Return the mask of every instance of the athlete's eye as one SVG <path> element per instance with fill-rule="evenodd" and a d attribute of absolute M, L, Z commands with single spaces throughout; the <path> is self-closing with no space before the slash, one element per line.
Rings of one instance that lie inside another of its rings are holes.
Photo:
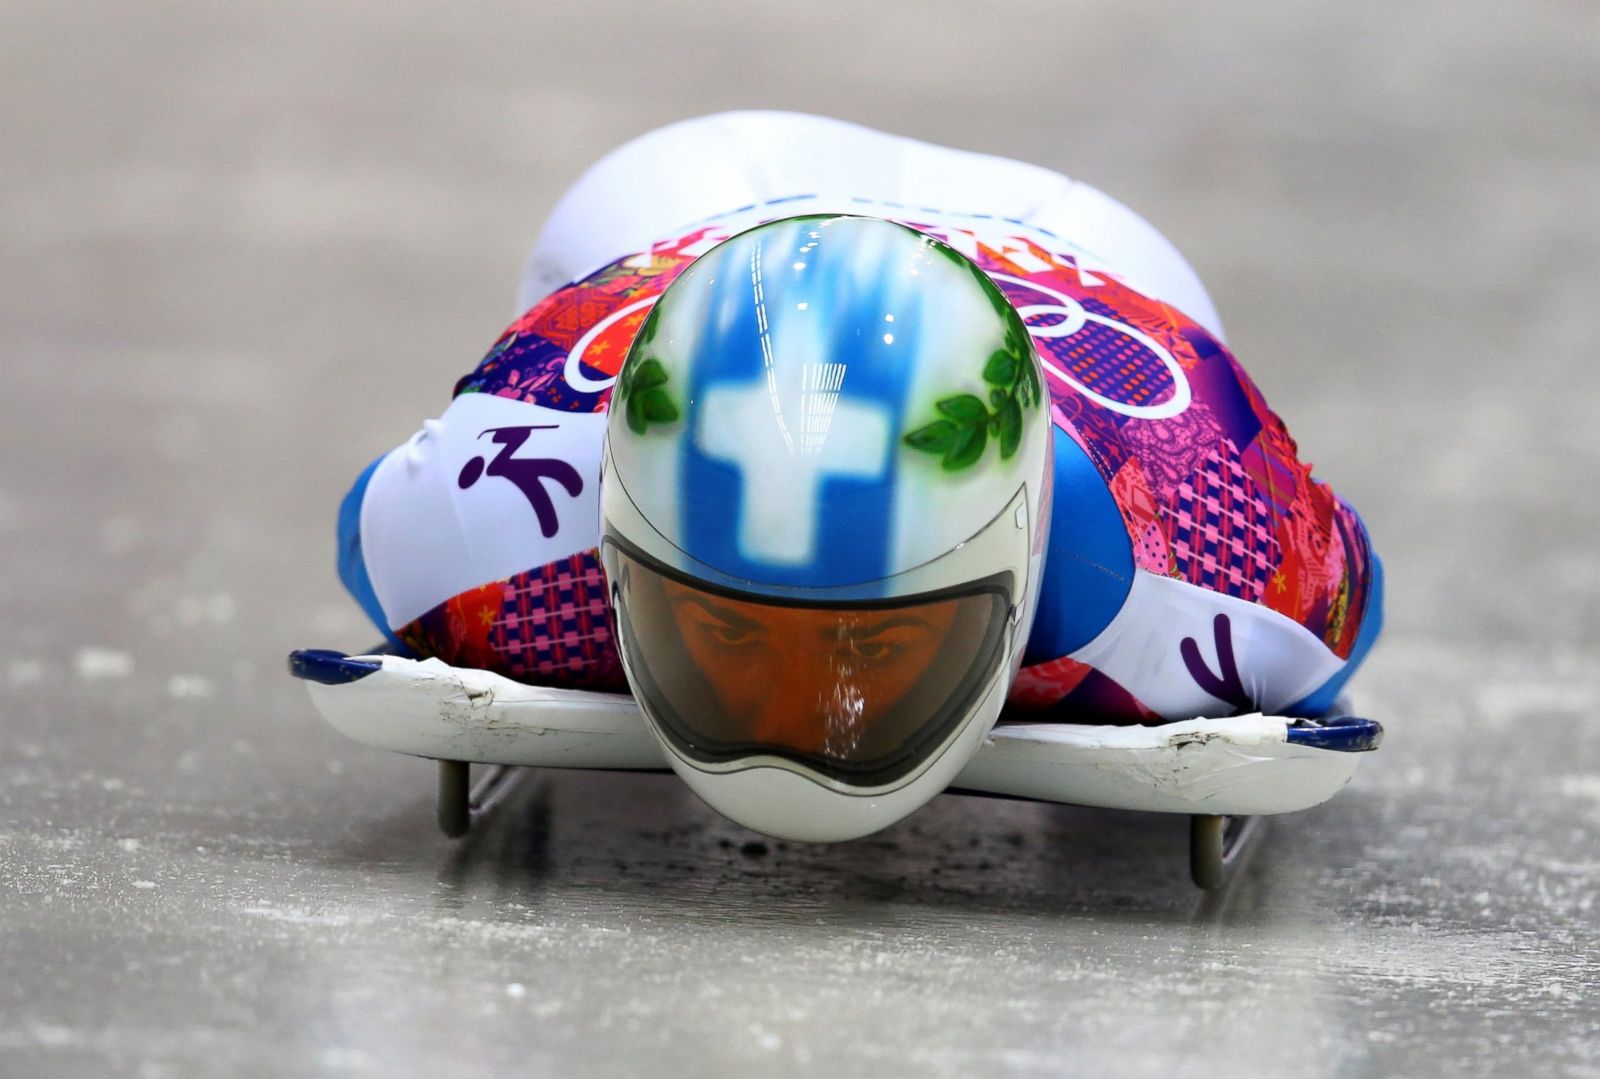
<path fill-rule="evenodd" d="M 887 642 L 879 640 L 868 640 L 851 642 L 851 653 L 861 659 L 871 662 L 885 659 L 894 654 L 897 650 L 895 646 Z"/>
<path fill-rule="evenodd" d="M 678 602 L 675 611 L 682 631 L 711 646 L 725 649 L 746 647 L 760 643 L 765 637 L 764 627 L 740 617 L 730 611 L 718 609 L 699 596 Z"/>
<path fill-rule="evenodd" d="M 911 649 L 918 649 L 932 642 L 932 636 L 928 627 L 920 622 L 903 620 L 886 624 L 881 628 L 865 627 L 861 636 L 852 636 L 846 639 L 845 649 L 851 657 L 866 663 L 880 663 L 892 661 Z"/>
<path fill-rule="evenodd" d="M 740 647 L 753 643 L 759 635 L 758 628 L 738 623 L 728 622 L 695 603 L 687 608 L 690 622 L 696 632 L 712 644 L 728 648 Z"/>
<path fill-rule="evenodd" d="M 705 623 L 704 628 L 715 641 L 723 645 L 734 646 L 745 644 L 754 640 L 755 634 L 750 628 L 718 623 Z"/>

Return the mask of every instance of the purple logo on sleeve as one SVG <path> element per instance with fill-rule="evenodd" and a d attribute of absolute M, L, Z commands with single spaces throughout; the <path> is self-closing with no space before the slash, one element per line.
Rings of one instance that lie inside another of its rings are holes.
<path fill-rule="evenodd" d="M 466 462 L 458 477 L 458 485 L 463 490 L 471 488 L 484 476 L 506 479 L 515 485 L 528 500 L 538 519 L 543 537 L 550 538 L 557 534 L 559 523 L 554 502 L 543 482 L 548 479 L 563 488 L 570 497 L 577 497 L 583 490 L 583 481 L 577 470 L 565 461 L 554 458 L 517 458 L 512 456 L 529 438 L 534 430 L 558 430 L 558 425 L 492 427 L 479 433 L 479 439 L 488 434 L 502 448 L 486 465 L 483 457 L 473 457 Z"/>
<path fill-rule="evenodd" d="M 1243 684 L 1234 654 L 1230 620 L 1226 614 L 1217 614 L 1212 622 L 1219 672 L 1212 672 L 1205 661 L 1194 638 L 1185 636 L 1180 645 L 1180 653 L 1187 669 L 1199 687 L 1208 694 L 1226 702 L 1242 712 L 1253 708 L 1253 703 Z"/>

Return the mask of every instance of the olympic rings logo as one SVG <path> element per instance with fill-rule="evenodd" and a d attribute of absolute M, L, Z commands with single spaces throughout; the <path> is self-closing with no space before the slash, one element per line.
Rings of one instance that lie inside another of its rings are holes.
<path fill-rule="evenodd" d="M 625 306 L 607 316 L 583 334 L 566 358 L 563 373 L 566 381 L 573 389 L 587 393 L 598 393 L 610 387 L 616 382 L 617 376 L 612 375 L 597 379 L 585 375 L 580 365 L 582 358 L 591 345 L 609 329 L 622 320 L 654 304 L 660 298 L 658 294 Z"/>
<path fill-rule="evenodd" d="M 1136 405 L 1110 398 L 1092 390 L 1057 365 L 1040 350 L 1040 360 L 1044 368 L 1085 396 L 1111 411 L 1133 418 L 1152 420 L 1172 418 L 1186 411 L 1192 400 L 1191 386 L 1180 364 L 1168 349 L 1141 331 L 1120 321 L 1088 311 L 1075 299 L 1039 283 L 1008 275 L 990 274 L 992 279 L 1045 295 L 1057 302 L 1017 305 L 1017 311 L 1033 338 L 1067 338 L 1083 329 L 1087 323 L 1096 323 L 1131 338 L 1150 352 L 1163 364 L 1174 384 L 1174 392 L 1167 400 L 1153 405 Z M 1053 318 L 1059 321 L 1030 325 L 1029 318 Z"/>
<path fill-rule="evenodd" d="M 993 280 L 1044 295 L 1055 302 L 1020 304 L 1016 309 L 1032 337 L 1049 339 L 1066 338 L 1078 333 L 1086 324 L 1095 323 L 1132 338 L 1161 362 L 1175 385 L 1171 397 L 1155 405 L 1136 405 L 1110 398 L 1091 389 L 1057 365 L 1041 350 L 1040 358 L 1043 368 L 1107 410 L 1132 418 L 1151 420 L 1172 418 L 1185 412 L 1192 402 L 1192 388 L 1179 362 L 1166 347 L 1136 328 L 1115 319 L 1086 310 L 1076 299 L 1037 282 L 1009 275 L 991 274 Z M 617 375 L 593 378 L 583 372 L 582 358 L 593 343 L 619 322 L 655 304 L 660 295 L 643 298 L 612 313 L 585 332 L 565 359 L 564 378 L 573 389 L 587 393 L 598 393 L 614 385 Z M 1028 320 L 1056 318 L 1054 322 L 1035 324 Z"/>

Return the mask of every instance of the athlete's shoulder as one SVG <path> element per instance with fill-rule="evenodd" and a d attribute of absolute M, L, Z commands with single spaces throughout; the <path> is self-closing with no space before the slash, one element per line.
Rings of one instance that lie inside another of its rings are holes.
<path fill-rule="evenodd" d="M 648 249 L 623 255 L 590 274 L 559 289 L 535 303 L 501 334 L 473 371 L 458 381 L 454 394 L 487 393 L 570 412 L 604 411 L 626 352 L 662 291 L 691 262 L 729 234 L 725 228 L 699 224 L 651 245 Z"/>
<path fill-rule="evenodd" d="M 1306 630 L 1340 660 L 1354 652 L 1375 590 L 1376 561 L 1360 519 L 1329 487 L 1313 478 L 1286 426 L 1226 344 L 1182 309 L 1142 292 L 1112 267 L 1020 222 L 945 219 L 907 222 L 955 247 L 985 271 L 1022 315 L 1042 364 L 1057 429 L 1057 487 L 1077 491 L 1072 499 L 1059 499 L 1045 588 L 1077 580 L 1067 569 L 1092 565 L 1101 578 L 1122 582 L 1123 591 L 1110 590 L 1092 625 L 1075 625 L 1031 649 L 1033 660 L 1064 655 L 1112 617 L 1136 571 L 1211 595 L 1246 601 Z M 1102 485 L 1110 495 L 1098 529 L 1085 526 L 1086 498 Z M 1079 594 L 1071 609 L 1080 622 L 1086 608 Z"/>

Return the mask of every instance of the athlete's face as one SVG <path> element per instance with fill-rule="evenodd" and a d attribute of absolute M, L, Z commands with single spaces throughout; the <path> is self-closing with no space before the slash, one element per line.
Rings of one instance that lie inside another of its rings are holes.
<path fill-rule="evenodd" d="M 690 659 L 709 682 L 724 712 L 758 742 L 844 758 L 878 719 L 888 714 L 925 674 L 939 652 L 958 609 L 957 599 L 901 609 L 857 612 L 768 606 L 711 596 L 667 580 L 666 596 Z"/>

